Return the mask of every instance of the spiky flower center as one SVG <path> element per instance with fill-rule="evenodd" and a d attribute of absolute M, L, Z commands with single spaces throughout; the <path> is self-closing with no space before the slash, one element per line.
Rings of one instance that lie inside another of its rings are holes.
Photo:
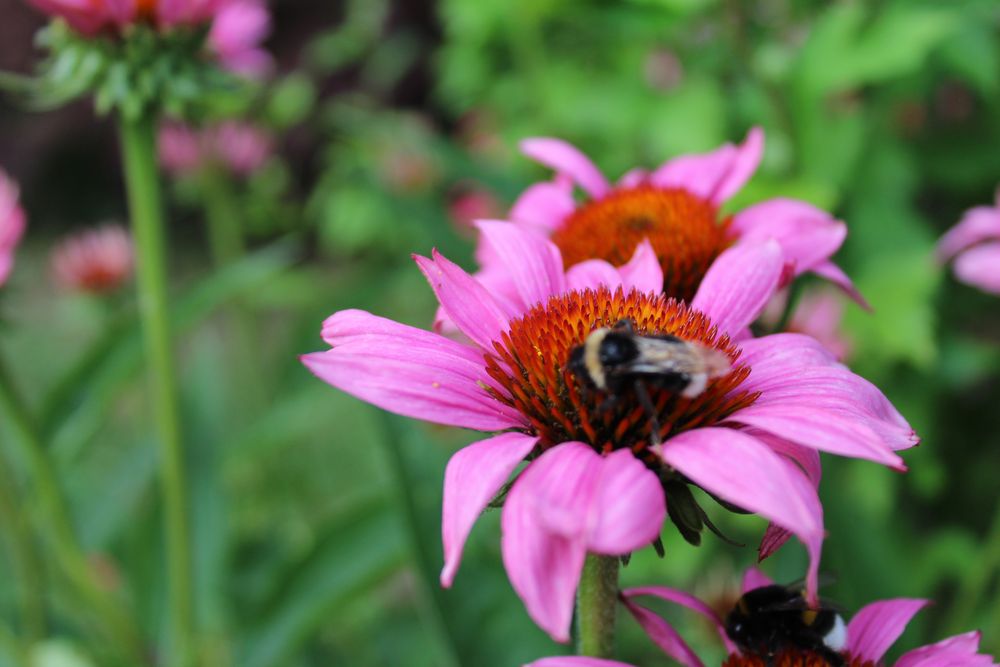
<path fill-rule="evenodd" d="M 561 249 L 566 268 L 588 259 L 603 259 L 616 266 L 624 264 L 630 259 L 637 245 L 645 239 L 649 240 L 664 270 L 664 293 L 689 302 L 712 262 L 727 246 L 726 229 L 729 220 L 718 221 L 718 209 L 710 202 L 680 188 L 662 188 L 644 184 L 635 187 L 617 189 L 602 198 L 588 202 L 578 208 L 553 235 L 552 240 Z"/>
<path fill-rule="evenodd" d="M 511 322 L 509 331 L 496 345 L 496 356 L 487 355 L 487 372 L 510 396 L 495 396 L 527 417 L 543 449 L 568 441 L 582 441 L 602 454 L 626 447 L 653 466 L 658 459 L 649 449 L 652 421 L 631 388 L 613 400 L 567 368 L 572 350 L 583 344 L 589 333 L 600 327 L 611 327 L 625 319 L 631 320 L 638 335 L 667 334 L 723 351 L 734 363 L 734 369 L 726 376 L 710 381 L 705 391 L 691 399 L 665 389 L 647 386 L 660 426 L 661 441 L 685 430 L 715 424 L 755 400 L 756 394 L 737 390 L 751 370 L 746 366 L 735 365 L 739 351 L 726 335 L 718 336 L 716 328 L 706 316 L 669 297 L 619 289 L 614 293 L 603 287 L 598 290 L 575 291 L 553 297 Z"/>
<path fill-rule="evenodd" d="M 735 654 L 731 655 L 723 662 L 722 667 L 836 667 L 828 658 L 816 652 L 794 648 L 788 648 L 772 656 L 763 657 L 755 655 L 743 655 Z M 846 654 L 843 657 L 843 667 L 879 667 L 876 663 L 859 659 Z"/>

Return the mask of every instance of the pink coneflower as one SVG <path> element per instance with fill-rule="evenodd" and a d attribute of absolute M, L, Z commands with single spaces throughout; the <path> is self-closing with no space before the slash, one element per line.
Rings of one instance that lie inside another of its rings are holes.
<path fill-rule="evenodd" d="M 785 329 L 790 332 L 806 334 L 823 344 L 838 360 L 843 361 L 850 355 L 853 344 L 843 330 L 842 323 L 845 306 L 842 296 L 831 289 L 821 288 L 805 292 L 797 303 Z M 765 326 L 773 327 L 778 325 L 787 305 L 789 295 L 787 290 L 783 290 L 769 303 L 761 317 L 761 321 Z"/>
<path fill-rule="evenodd" d="M 634 168 L 613 186 L 582 152 L 560 139 L 538 138 L 524 140 L 520 145 L 525 155 L 557 171 L 554 181 L 531 185 L 514 204 L 509 217 L 517 224 L 550 236 L 560 249 L 567 267 L 596 257 L 617 266 L 628 260 L 639 242 L 649 239 L 664 271 L 663 291 L 669 296 L 689 300 L 715 260 L 732 244 L 776 238 L 794 277 L 810 271 L 836 283 L 860 303 L 864 303 L 849 279 L 830 259 L 846 238 L 846 226 L 825 212 L 801 201 L 777 198 L 753 205 L 731 216 L 722 216 L 719 208 L 741 188 L 757 168 L 763 153 L 763 131 L 754 127 L 741 145 L 727 144 L 712 152 L 674 158 L 651 172 Z M 587 196 L 580 204 L 574 197 L 574 184 Z M 489 262 L 480 260 L 487 275 L 498 276 Z"/>
<path fill-rule="evenodd" d="M 127 231 L 118 225 L 106 225 L 73 235 L 60 243 L 53 252 L 51 261 L 53 274 L 57 283 L 68 290 L 93 294 L 109 293 L 119 289 L 132 274 L 134 262 L 133 246 Z"/>
<path fill-rule="evenodd" d="M 649 243 L 640 244 L 631 260 L 618 269 L 598 259 L 566 270 L 560 251 L 550 240 L 503 221 L 478 224 L 489 252 L 503 258 L 515 283 L 510 293 L 495 293 L 438 253 L 416 259 L 445 311 L 467 340 L 468 344 L 356 310 L 337 312 L 325 321 L 322 336 L 333 349 L 303 356 L 303 362 L 320 379 L 386 410 L 442 424 L 500 433 L 462 449 L 452 457 L 445 474 L 442 536 L 445 556 L 442 584 L 451 586 L 472 524 L 523 461 L 529 462 L 514 481 L 504 501 L 502 551 L 507 574 L 534 620 L 557 640 L 567 641 L 576 588 L 586 554 L 623 555 L 657 540 L 671 498 L 693 484 L 736 506 L 765 517 L 802 539 L 811 555 L 809 590 L 814 596 L 823 529 L 822 510 L 816 491 L 820 450 L 874 460 L 898 469 L 904 466 L 894 450 L 915 445 L 914 431 L 875 387 L 842 367 L 818 343 L 802 335 L 784 334 L 735 343 L 732 337 L 757 316 L 781 279 L 785 262 L 777 242 L 740 244 L 723 252 L 706 275 L 689 306 L 662 294 L 663 273 Z M 611 403 L 605 393 L 586 387 L 567 366 L 572 352 L 598 327 L 608 327 L 629 319 L 640 335 L 673 335 L 727 355 L 732 371 L 711 380 L 694 399 L 652 386 L 647 389 L 658 419 L 660 446 L 652 446 L 652 420 L 630 390 Z"/>
<path fill-rule="evenodd" d="M 702 601 L 683 591 L 664 587 L 645 587 L 623 591 L 622 596 L 626 605 L 653 641 L 669 656 L 686 667 L 703 667 L 703 663 L 672 626 L 659 616 L 634 602 L 639 597 L 654 597 L 689 608 L 710 621 L 715 627 L 729 655 L 723 662 L 722 667 L 839 667 L 831 660 L 839 655 L 845 667 L 883 667 L 885 654 L 902 633 L 913 616 L 928 604 L 928 599 L 893 599 L 874 602 L 859 610 L 846 626 L 837 626 L 831 635 L 836 634 L 838 649 L 825 655 L 820 652 L 791 647 L 781 649 L 774 655 L 758 655 L 752 649 L 740 648 L 727 634 L 726 626 L 721 617 Z M 980 632 L 970 632 L 906 652 L 894 663 L 894 667 L 994 667 L 993 657 L 979 653 Z M 552 657 L 535 661 L 524 667 L 632 667 L 624 663 L 583 657 Z M 769 578 L 752 569 L 744 579 L 743 593 L 772 584 Z"/>
<path fill-rule="evenodd" d="M 960 222 L 946 233 L 940 240 L 937 247 L 937 258 L 942 262 L 953 260 L 953 270 L 959 280 L 989 293 L 1000 294 L 1000 190 L 998 190 L 996 206 L 982 206 L 973 208 L 966 212 Z"/>
<path fill-rule="evenodd" d="M 23 234 L 26 224 L 26 216 L 19 204 L 19 189 L 3 170 L 0 170 L 0 287 L 7 281 L 13 266 L 14 252 Z"/>
<path fill-rule="evenodd" d="M 86 35 L 93 35 L 102 31 L 118 29 L 133 23 L 151 23 L 165 28 L 180 25 L 196 25 L 210 21 L 222 5 L 231 0 L 29 0 L 29 2 L 49 15 L 65 19 L 75 30 Z"/>
<path fill-rule="evenodd" d="M 270 53 L 259 47 L 270 34 L 271 26 L 271 16 L 263 0 L 231 0 L 222 6 L 216 14 L 208 38 L 210 48 L 216 53 L 224 67 L 234 72 L 253 78 L 259 78 L 267 75 L 274 68 L 274 61 Z"/>
<path fill-rule="evenodd" d="M 247 175 L 260 168 L 273 153 L 273 137 L 265 130 L 248 122 L 231 120 L 197 130 L 186 125 L 174 122 L 163 123 L 159 135 L 159 159 L 164 168 L 179 175 L 193 173 L 206 166 L 218 165 L 237 175 Z"/>

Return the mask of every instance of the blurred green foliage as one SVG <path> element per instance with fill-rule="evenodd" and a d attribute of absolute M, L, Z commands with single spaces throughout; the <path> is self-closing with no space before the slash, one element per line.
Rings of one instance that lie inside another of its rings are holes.
<path fill-rule="evenodd" d="M 282 154 L 233 189 L 256 251 L 214 274 L 191 231 L 202 216 L 198 184 L 177 183 L 175 293 L 195 535 L 198 619 L 207 664 L 247 667 L 370 665 L 507 667 L 561 651 L 533 626 L 506 580 L 500 561 L 498 516 L 487 514 L 474 530 L 453 590 L 438 589 L 440 488 L 447 456 L 475 436 L 387 416 L 314 380 L 297 362 L 295 355 L 324 347 L 318 335 L 321 319 L 340 308 L 359 307 L 423 327 L 431 322 L 435 301 L 407 255 L 437 247 L 471 267 L 471 238 L 448 214 L 457 188 L 480 188 L 507 206 L 522 187 L 546 173 L 515 154 L 517 139 L 550 134 L 577 143 L 611 176 L 740 138 L 752 124 L 767 132 L 765 163 L 733 207 L 779 195 L 808 199 L 845 219 L 851 232 L 839 260 L 875 308 L 871 314 L 851 306 L 844 326 L 856 342 L 852 367 L 879 385 L 923 435 L 923 445 L 904 456 L 912 471 L 903 476 L 863 462 L 826 459 L 822 490 L 829 532 L 823 567 L 835 575 L 827 594 L 849 610 L 883 597 L 933 597 L 939 602 L 916 621 L 898 645 L 904 649 L 976 626 L 985 630 L 985 648 L 1000 653 L 1000 531 L 996 472 L 1000 467 L 1000 309 L 996 300 L 955 283 L 932 259 L 933 240 L 969 206 L 990 202 L 1000 173 L 1000 6 L 987 0 L 857 2 L 677 0 L 442 0 L 434 7 L 442 35 L 433 45 L 397 17 L 388 2 L 347 2 L 343 21 L 304 44 L 298 69 L 247 104 L 248 113 L 286 136 Z M 134 307 L 124 295 L 116 306 L 55 294 L 45 278 L 46 238 L 30 238 L 13 282 L 4 290 L 4 345 L 59 465 L 83 539 L 150 637 L 163 633 L 165 594 L 155 451 L 150 439 Z M 720 512 L 714 520 L 749 546 L 737 550 L 711 538 L 696 550 L 665 529 L 666 559 L 645 550 L 624 570 L 624 584 L 666 584 L 721 596 L 753 560 L 763 521 Z M 49 563 L 44 561 L 48 629 L 34 666 L 96 665 L 95 640 Z M 32 564 L 4 550 L 10 585 L 0 589 L 0 610 L 7 627 L 23 631 L 16 606 Z M 649 666 L 664 661 L 631 620 L 621 619 L 621 658 Z M 792 543 L 764 565 L 780 581 L 802 576 L 805 554 Z M 720 656 L 710 632 L 676 610 L 664 609 L 706 656 Z M 233 344 L 234 302 L 253 313 L 255 344 L 247 350 Z M 430 81 L 418 104 L 397 105 L 394 92 L 421 75 Z M 19 477 L 14 491 L 30 498 L 30 481 Z M 327 84 L 349 73 L 349 89 Z"/>

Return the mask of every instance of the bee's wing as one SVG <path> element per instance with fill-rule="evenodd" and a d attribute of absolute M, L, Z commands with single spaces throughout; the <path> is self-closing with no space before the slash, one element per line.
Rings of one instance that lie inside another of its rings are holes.
<path fill-rule="evenodd" d="M 699 372 L 700 368 L 699 358 L 693 346 L 685 341 L 674 339 L 638 336 L 634 339 L 638 352 L 633 360 L 618 365 L 613 369 L 615 373 L 624 375 L 641 374 L 655 375 L 670 374 L 693 374 Z"/>

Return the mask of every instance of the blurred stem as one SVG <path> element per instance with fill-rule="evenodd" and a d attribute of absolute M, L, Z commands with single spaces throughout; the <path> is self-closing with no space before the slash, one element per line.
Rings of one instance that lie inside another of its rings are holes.
<path fill-rule="evenodd" d="M 154 406 L 154 415 L 159 437 L 162 496 L 165 510 L 169 605 L 173 634 L 170 664 L 181 667 L 191 664 L 194 642 L 193 585 L 183 446 L 181 435 L 175 360 L 171 346 L 171 330 L 168 313 L 166 265 L 166 244 L 160 186 L 156 161 L 156 117 L 151 113 L 134 119 L 123 116 L 119 119 L 127 195 L 136 252 L 138 297 Z"/>
<path fill-rule="evenodd" d="M 803 284 L 801 280 L 794 280 L 788 288 L 788 296 L 781 316 L 772 333 L 780 333 L 785 332 L 790 323 L 803 292 Z"/>
<path fill-rule="evenodd" d="M 436 575 L 438 569 L 432 564 L 427 546 L 424 541 L 418 514 L 418 504 L 410 471 L 411 467 L 406 461 L 402 446 L 404 438 L 403 429 L 398 427 L 398 418 L 381 412 L 385 435 L 380 439 L 384 444 L 397 497 L 397 503 L 406 527 L 412 553 L 416 560 L 418 579 L 421 585 L 426 612 L 426 620 L 431 629 L 438 637 L 444 653 L 438 663 L 444 667 L 458 667 L 459 663 L 454 642 L 445 619 L 440 585 Z"/>
<path fill-rule="evenodd" d="M 33 536 L 26 521 L 27 513 L 20 510 L 18 494 L 19 484 L 6 456 L 0 456 L 0 516 L 5 527 L 5 536 L 8 543 L 13 570 L 13 579 L 17 581 L 17 591 L 20 620 L 19 633 L 24 645 L 30 647 L 44 636 L 46 623 L 43 574 L 40 567 L 41 562 Z"/>
<path fill-rule="evenodd" d="M 587 554 L 577 593 L 577 619 L 578 627 L 577 650 L 578 655 L 602 658 L 612 658 L 614 653 L 615 630 L 618 596 L 619 559 L 616 557 Z"/>
<path fill-rule="evenodd" d="M 6 367 L 0 358 L 0 412 L 20 447 L 28 465 L 34 489 L 39 498 L 46 521 L 45 532 L 61 569 L 86 600 L 98 623 L 105 623 L 114 647 L 129 655 L 133 664 L 142 664 L 144 652 L 135 623 L 108 591 L 102 589 L 76 536 L 68 506 L 59 484 L 53 465 L 37 434 L 34 425 Z"/>
<path fill-rule="evenodd" d="M 952 631 L 956 633 L 969 631 L 984 593 L 988 590 L 988 583 L 1000 567 L 1000 504 L 998 504 L 982 551 L 982 557 L 975 560 L 966 571 L 965 577 L 960 583 L 954 606 L 952 617 Z M 994 625 L 987 627 L 998 627 Z"/>

